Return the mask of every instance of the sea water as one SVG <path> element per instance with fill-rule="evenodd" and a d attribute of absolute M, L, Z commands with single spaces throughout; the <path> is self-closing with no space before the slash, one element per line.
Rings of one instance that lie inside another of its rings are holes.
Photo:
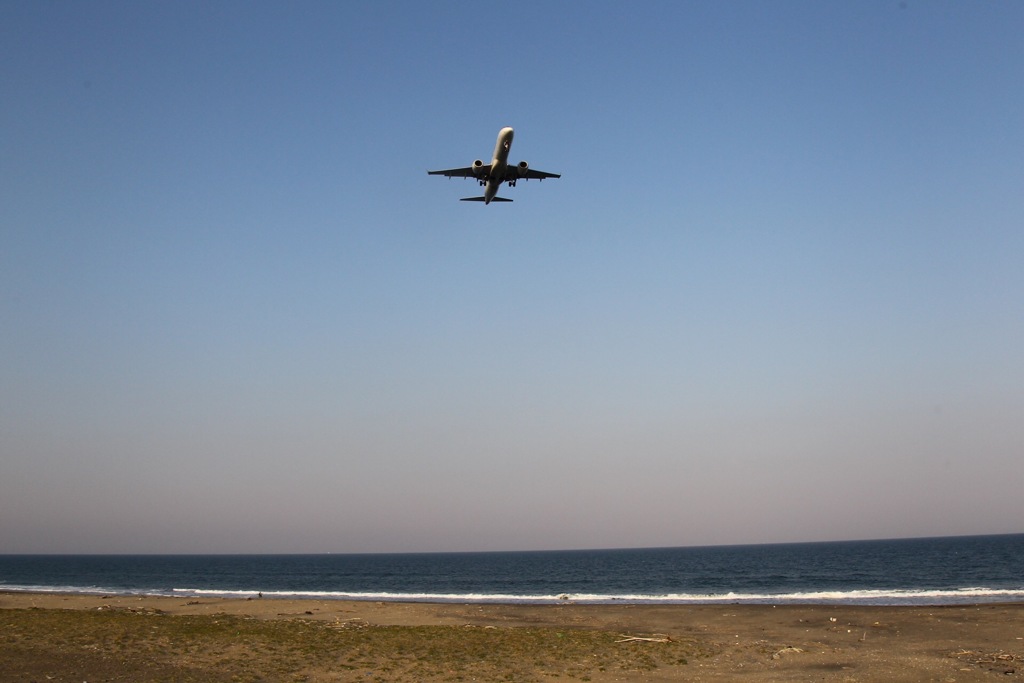
<path fill-rule="evenodd" d="M 465 553 L 267 555 L 0 555 L 0 590 L 95 594 L 250 597 L 420 601 L 539 603 L 770 603 L 951 604 L 1024 600 L 1024 534 L 1012 535 L 870 541 L 642 549 Z"/>

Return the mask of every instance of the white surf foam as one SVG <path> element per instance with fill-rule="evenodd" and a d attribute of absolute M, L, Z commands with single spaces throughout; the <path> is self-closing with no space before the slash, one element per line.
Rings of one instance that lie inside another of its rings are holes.
<path fill-rule="evenodd" d="M 576 593 L 541 594 L 387 592 L 232 589 L 183 588 L 163 589 L 130 589 L 95 586 L 61 585 L 57 586 L 0 584 L 0 592 L 56 593 L 94 595 L 136 595 L 241 598 L 257 598 L 261 593 L 264 598 L 406 602 L 499 603 L 510 604 L 557 604 L 562 603 L 597 604 L 832 604 L 914 605 L 943 604 L 958 604 L 1024 601 L 1024 588 L 967 587 L 956 589 L 814 591 L 784 593 L 724 593 L 616 594 Z"/>
<path fill-rule="evenodd" d="M 853 603 L 887 605 L 908 604 L 944 604 L 978 602 L 1024 601 L 1024 589 L 999 589 L 980 587 L 971 587 L 952 590 L 890 590 L 814 591 L 779 594 L 747 594 L 743 593 L 697 594 L 676 593 L 659 595 L 631 594 L 614 595 L 581 593 L 566 593 L 551 595 L 484 594 L 478 593 L 413 593 L 382 592 L 231 590 L 175 588 L 172 592 L 177 595 L 200 597 L 254 597 L 261 593 L 266 598 L 302 598 L 328 600 L 490 603 L 523 603 L 538 604 L 557 603 L 604 604 L 615 603 L 638 604 L 793 603 Z"/>

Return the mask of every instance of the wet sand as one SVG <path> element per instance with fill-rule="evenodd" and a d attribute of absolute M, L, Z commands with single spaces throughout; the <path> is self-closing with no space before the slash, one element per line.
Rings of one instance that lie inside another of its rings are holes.
<path fill-rule="evenodd" d="M 1024 680 L 1024 604 L 891 607 L 833 605 L 504 605 L 358 602 L 328 600 L 214 599 L 0 593 L 0 681 L 332 681 L 549 681 L 554 679 L 595 681 L 967 681 Z"/>

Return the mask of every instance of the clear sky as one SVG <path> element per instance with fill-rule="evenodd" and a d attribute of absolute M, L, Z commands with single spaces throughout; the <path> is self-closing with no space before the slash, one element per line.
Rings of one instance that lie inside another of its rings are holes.
<path fill-rule="evenodd" d="M 1024 532 L 1024 3 L 1016 2 L 295 2 L 8 2 L 0 3 L 0 552 L 353 552 L 670 546 Z M 501 189 L 514 203 L 485 206 L 457 201 L 481 191 L 472 181 L 428 177 L 425 172 L 488 159 L 501 126 L 517 129 L 511 159 L 564 177 Z"/>

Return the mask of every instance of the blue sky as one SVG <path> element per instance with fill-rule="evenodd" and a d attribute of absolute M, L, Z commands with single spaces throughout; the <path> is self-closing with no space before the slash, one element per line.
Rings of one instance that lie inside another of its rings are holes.
<path fill-rule="evenodd" d="M 424 3 L 3 3 L 0 18 L 0 552 L 353 552 L 663 546 L 1019 532 L 1024 514 L 1024 87 L 1024 5 L 1008 2 L 909 2 Z M 515 203 L 485 206 L 457 201 L 480 190 L 471 181 L 427 177 L 425 170 L 461 166 L 490 154 L 499 127 L 516 128 L 511 158 L 564 177 L 501 190 Z"/>

